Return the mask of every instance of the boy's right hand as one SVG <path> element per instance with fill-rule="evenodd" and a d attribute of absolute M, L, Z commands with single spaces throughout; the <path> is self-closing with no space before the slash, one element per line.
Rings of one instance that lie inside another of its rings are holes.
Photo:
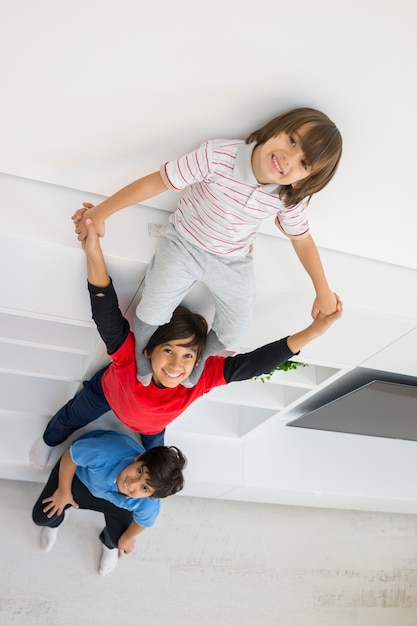
<path fill-rule="evenodd" d="M 312 341 L 324 334 L 335 322 L 341 318 L 343 311 L 343 304 L 337 294 L 334 294 L 336 299 L 336 311 L 328 315 L 319 312 L 311 324 L 307 328 L 287 337 L 287 345 L 294 355 L 297 354 Z"/>
<path fill-rule="evenodd" d="M 71 492 L 67 493 L 58 488 L 52 495 L 51 497 L 43 499 L 42 502 L 45 506 L 42 511 L 46 513 L 48 518 L 49 518 L 56 514 L 61 515 L 64 510 L 66 505 L 70 505 L 75 508 L 79 508 L 78 504 L 74 500 Z"/>
<path fill-rule="evenodd" d="M 75 212 L 71 218 L 73 220 L 75 227 L 75 231 L 77 235 L 78 240 L 82 242 L 87 236 L 87 229 L 84 221 L 88 218 L 92 219 L 94 222 L 98 236 L 100 237 L 104 236 L 105 232 L 105 227 L 104 220 L 98 218 L 95 214 L 95 209 L 94 205 L 90 203 L 84 202 L 83 207 L 79 209 Z"/>

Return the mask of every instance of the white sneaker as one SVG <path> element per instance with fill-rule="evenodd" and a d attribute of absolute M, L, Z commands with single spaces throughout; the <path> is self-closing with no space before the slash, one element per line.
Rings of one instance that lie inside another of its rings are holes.
<path fill-rule="evenodd" d="M 53 546 L 56 541 L 57 536 L 59 527 L 52 528 L 48 527 L 44 527 L 41 532 L 40 537 L 40 546 L 43 551 L 49 552 Z"/>
<path fill-rule="evenodd" d="M 60 525 L 54 528 L 48 527 L 43 527 L 41 531 L 40 538 L 40 546 L 43 551 L 49 552 L 53 546 L 56 541 L 59 528 L 61 527 L 62 523 L 64 523 L 67 518 L 69 514 L 70 508 L 64 511 L 64 518 Z"/>
<path fill-rule="evenodd" d="M 29 459 L 30 463 L 35 469 L 42 470 L 47 464 L 53 449 L 53 446 L 50 446 L 45 443 L 42 437 L 35 441 L 30 450 L 29 455 Z"/>
<path fill-rule="evenodd" d="M 117 566 L 118 558 L 118 548 L 111 549 L 106 546 L 102 543 L 102 554 L 99 567 L 99 575 L 104 576 L 108 574 Z"/>

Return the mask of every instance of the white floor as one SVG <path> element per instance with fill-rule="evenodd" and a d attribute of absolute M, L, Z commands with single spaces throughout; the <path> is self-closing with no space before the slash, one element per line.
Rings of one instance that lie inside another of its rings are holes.
<path fill-rule="evenodd" d="M 72 510 L 50 554 L 39 549 L 39 531 L 30 520 L 31 508 L 40 490 L 41 484 L 2 480 L 0 484 L 1 563 L 0 580 L 1 592 L 0 623 L 9 626 L 89 625 L 93 624 L 135 626 L 141 623 L 151 626 L 413 626 L 417 626 L 417 516 L 265 505 L 174 496 L 165 501 L 157 525 L 138 538 L 136 552 L 123 558 L 114 572 L 104 579 L 97 574 L 100 546 L 97 536 L 102 527 L 101 514 Z"/>

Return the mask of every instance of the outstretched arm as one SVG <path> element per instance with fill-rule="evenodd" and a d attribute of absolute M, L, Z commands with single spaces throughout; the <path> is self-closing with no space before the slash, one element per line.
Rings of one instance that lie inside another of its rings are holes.
<path fill-rule="evenodd" d="M 299 240 L 292 239 L 291 242 L 296 253 L 301 263 L 311 279 L 316 293 L 316 297 L 313 304 L 311 315 L 315 319 L 319 311 L 325 315 L 329 315 L 336 311 L 337 303 L 335 295 L 331 290 L 328 284 L 318 251 L 315 243 L 312 237 L 310 236 Z"/>
<path fill-rule="evenodd" d="M 226 358 L 224 365 L 224 377 L 227 383 L 242 380 L 247 380 L 256 376 L 269 373 L 283 363 L 291 358 L 311 342 L 325 333 L 342 315 L 342 303 L 336 295 L 337 303 L 337 311 L 329 316 L 319 313 L 316 318 L 308 327 L 286 338 L 268 344 L 250 352 Z"/>
<path fill-rule="evenodd" d="M 312 341 L 324 334 L 333 324 L 337 320 L 342 316 L 342 304 L 339 298 L 335 293 L 334 295 L 336 302 L 336 311 L 329 315 L 324 315 L 323 313 L 319 312 L 313 322 L 306 328 L 292 335 L 287 338 L 287 344 L 290 350 L 295 354 L 302 350 L 305 347 Z"/>
<path fill-rule="evenodd" d="M 88 203 L 84 203 L 83 208 L 76 211 L 72 218 L 75 225 L 75 230 L 78 236 L 79 241 L 83 241 L 87 236 L 87 232 L 85 220 L 88 218 L 94 220 L 98 235 L 103 237 L 105 230 L 104 223 L 106 219 L 116 212 L 126 207 L 142 202 L 167 190 L 167 188 L 161 177 L 160 173 L 157 171 L 133 182 L 120 190 L 98 205 L 94 206 Z M 87 214 L 84 213 L 88 209 Z"/>

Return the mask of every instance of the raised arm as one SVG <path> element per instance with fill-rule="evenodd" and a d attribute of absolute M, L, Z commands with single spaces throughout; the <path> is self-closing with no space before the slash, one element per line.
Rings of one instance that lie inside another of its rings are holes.
<path fill-rule="evenodd" d="M 87 236 L 83 239 L 82 244 L 83 249 L 86 255 L 87 269 L 87 277 L 89 283 L 97 287 L 107 287 L 111 281 L 107 271 L 106 265 L 102 251 L 99 238 L 96 227 L 92 220 L 88 217 L 85 222 Z"/>
<path fill-rule="evenodd" d="M 129 323 L 119 309 L 117 297 L 108 273 L 100 242 L 95 225 L 89 217 L 86 221 L 87 236 L 81 244 L 86 255 L 88 284 L 93 318 L 97 326 L 98 332 L 105 343 L 107 350 L 110 355 L 117 351 L 124 342 L 129 332 Z"/>
<path fill-rule="evenodd" d="M 104 223 L 106 219 L 116 212 L 126 207 L 142 202 L 167 190 L 167 188 L 158 171 L 137 180 L 118 191 L 107 199 L 95 206 L 88 203 L 84 203 L 84 208 L 78 210 L 72 217 L 78 237 L 79 241 L 83 241 L 87 235 L 85 220 L 89 218 L 93 219 L 99 236 L 103 236 L 105 231 Z"/>
<path fill-rule="evenodd" d="M 335 295 L 331 290 L 328 284 L 318 251 L 315 243 L 312 237 L 310 236 L 299 240 L 292 239 L 291 242 L 296 253 L 302 265 L 311 279 L 316 293 L 316 297 L 313 304 L 311 314 L 315 320 L 319 311 L 327 315 L 336 311 L 337 302 Z"/>

